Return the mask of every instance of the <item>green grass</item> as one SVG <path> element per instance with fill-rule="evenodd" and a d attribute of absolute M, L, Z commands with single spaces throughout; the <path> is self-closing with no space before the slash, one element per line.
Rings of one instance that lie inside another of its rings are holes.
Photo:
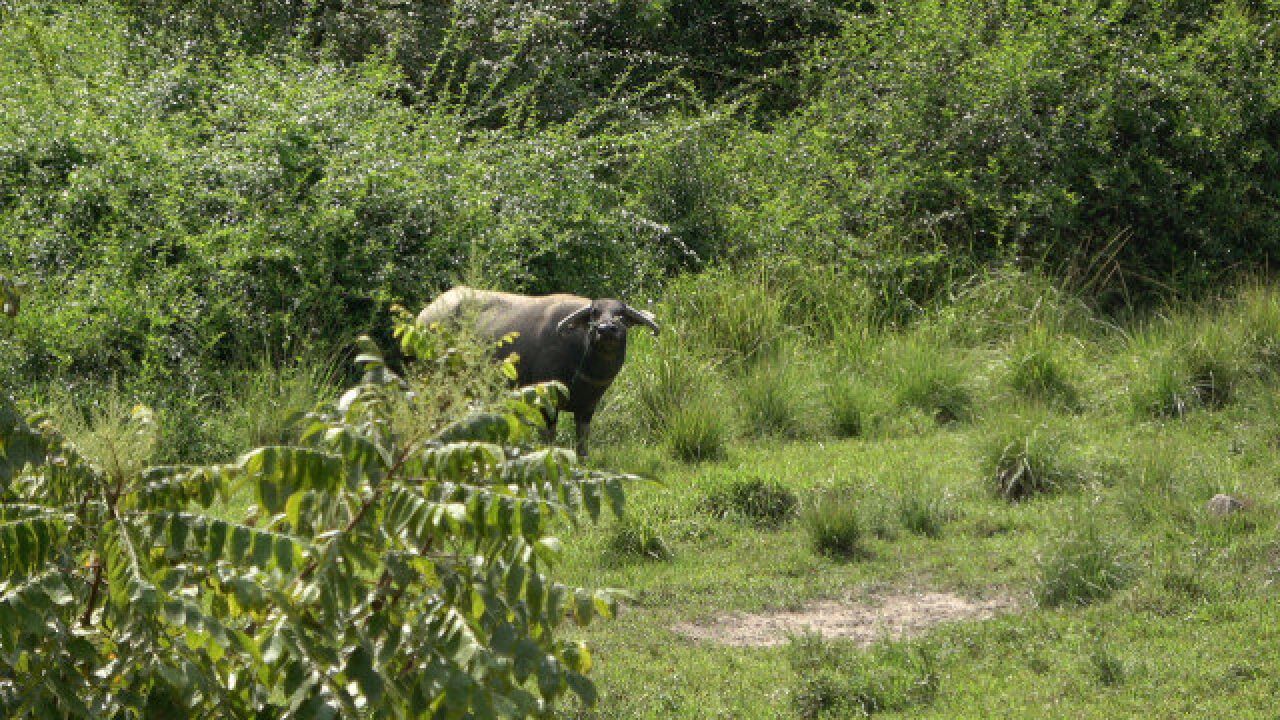
<path fill-rule="evenodd" d="M 798 351 L 797 356 L 778 361 L 764 361 L 738 381 L 744 426 L 747 433 L 759 437 L 797 438 L 812 432 L 811 428 L 815 425 L 813 405 L 809 397 L 811 371 L 802 366 L 803 360 Z"/>
<path fill-rule="evenodd" d="M 765 529 L 777 528 L 794 518 L 799 502 L 796 494 L 776 481 L 748 475 L 736 475 L 711 485 L 702 505 L 711 516 L 721 518 L 739 518 Z"/>
<path fill-rule="evenodd" d="M 861 337 L 859 355 L 846 354 L 840 341 L 807 348 L 803 368 L 848 367 L 846 376 L 793 371 L 780 382 L 812 402 L 802 432 L 755 433 L 747 425 L 741 383 L 756 382 L 785 355 L 726 365 L 710 361 L 676 337 L 639 342 L 599 420 L 605 429 L 592 463 L 657 479 L 630 485 L 627 518 L 563 528 L 565 552 L 556 576 L 569 583 L 626 589 L 632 597 L 617 620 L 567 632 L 591 646 L 602 701 L 595 709 L 564 707 L 560 716 L 581 718 L 1024 717 L 1268 716 L 1280 684 L 1268 670 L 1280 663 L 1276 605 L 1280 453 L 1276 376 L 1263 362 L 1268 313 L 1256 295 L 1206 311 L 1227 333 L 1212 342 L 1239 348 L 1228 401 L 1218 403 L 1192 393 L 1186 413 L 1135 412 L 1134 396 L 1159 370 L 1141 358 L 1169 356 L 1176 386 L 1194 393 L 1195 337 L 1207 353 L 1203 319 L 1088 335 L 1039 331 L 1038 348 L 1074 348 L 1066 377 L 1084 401 L 1072 406 L 1011 386 L 1008 373 L 1020 342 L 969 343 L 914 328 Z M 930 626 L 909 639 L 877 635 L 869 645 L 794 632 L 769 646 L 732 647 L 686 637 L 677 628 L 721 618 L 802 610 L 815 603 L 875 605 L 884 598 L 926 593 L 1001 600 L 1002 613 Z M 302 368 L 247 379 L 246 389 L 269 383 L 282 406 L 303 407 L 325 377 Z M 102 396 L 112 412 L 78 409 L 77 438 L 127 437 L 129 400 Z M 1204 503 L 1219 491 L 1246 499 L 1247 510 L 1225 518 L 1210 517 Z M 845 395 L 858 431 L 836 431 L 833 387 Z M 254 417 L 288 418 L 266 401 Z M 965 422 L 937 422 L 947 405 Z M 150 446 L 118 444 L 134 458 Z M 74 413 L 50 398 L 55 416 Z M 917 395 L 912 387 L 952 388 Z M 219 512 L 238 517 L 234 501 Z"/>
<path fill-rule="evenodd" d="M 864 537 L 867 533 L 867 523 L 864 519 L 858 496 L 851 487 L 837 487 L 820 492 L 803 511 L 802 520 L 813 549 L 818 554 L 837 559 L 852 559 L 868 554 L 864 544 Z"/>
<path fill-rule="evenodd" d="M 625 522 L 568 531 L 564 571 L 572 582 L 629 589 L 635 597 L 619 620 L 578 633 L 597 651 L 601 705 L 563 713 L 582 718 L 1028 717 L 1269 716 L 1280 682 L 1264 669 L 1280 663 L 1276 565 L 1280 427 L 1275 419 L 1275 376 L 1258 359 L 1264 338 L 1268 312 L 1256 293 L 1211 311 L 1228 334 L 1210 342 L 1201 321 L 1143 331 L 1063 332 L 1031 329 L 1042 381 L 1018 389 L 1008 378 L 1020 341 L 978 344 L 890 332 L 862 351 L 847 381 L 821 375 L 795 379 L 830 412 L 829 388 L 841 382 L 861 424 L 855 432 L 756 435 L 741 429 L 724 436 L 723 456 L 690 467 L 639 435 L 604 448 L 596 461 L 656 477 L 661 484 L 635 486 L 628 505 L 652 535 L 663 539 L 671 554 L 658 563 L 638 552 L 619 563 L 607 548 Z M 1005 610 L 993 617 L 939 624 L 908 640 L 881 637 L 869 646 L 800 633 L 769 647 L 734 647 L 688 638 L 676 630 L 683 623 L 707 624 L 716 618 L 802 610 L 812 603 L 869 603 L 889 595 L 945 591 L 970 599 L 1002 598 Z M 1194 393 L 1186 413 L 1134 412 L 1134 393 L 1160 371 L 1137 358 L 1167 353 L 1180 386 L 1193 394 L 1197 354 L 1188 338 L 1240 348 L 1228 399 L 1218 403 Z M 1249 508 L 1225 519 L 1208 516 L 1204 502 L 1220 491 L 1247 499 Z M 790 495 L 797 500 L 796 522 L 777 521 Z M 966 422 L 937 422 L 944 406 Z"/>

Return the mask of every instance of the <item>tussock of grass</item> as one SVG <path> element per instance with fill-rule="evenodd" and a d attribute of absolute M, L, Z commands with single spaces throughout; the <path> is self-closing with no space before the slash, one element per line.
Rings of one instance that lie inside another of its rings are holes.
<path fill-rule="evenodd" d="M 1130 396 L 1133 409 L 1140 417 L 1179 418 L 1198 408 L 1220 409 L 1234 401 L 1241 385 L 1247 375 L 1248 358 L 1246 333 L 1237 325 L 1211 318 L 1199 319 L 1175 316 L 1136 336 L 1134 342 L 1135 365 Z"/>
<path fill-rule="evenodd" d="M 312 410 L 321 402 L 332 397 L 337 379 L 337 369 L 332 364 L 309 358 L 302 358 L 290 364 L 281 364 L 265 361 L 252 371 L 245 374 L 240 382 L 229 393 L 228 412 L 219 417 L 214 430 L 219 443 L 227 448 L 240 449 L 273 444 L 286 444 L 294 441 L 302 415 Z"/>
<path fill-rule="evenodd" d="M 1079 406 L 1080 396 L 1069 349 L 1058 334 L 1043 325 L 1034 325 L 1014 342 L 1007 353 L 1005 383 L 1023 398 L 1055 405 L 1068 409 L 1075 409 Z"/>
<path fill-rule="evenodd" d="M 856 376 L 852 370 L 832 371 L 831 377 L 822 390 L 822 400 L 828 414 L 831 432 L 837 437 L 843 438 L 863 437 L 869 430 L 874 418 L 881 410 L 881 398 L 870 384 Z"/>
<path fill-rule="evenodd" d="M 855 494 L 849 487 L 837 487 L 821 491 L 808 502 L 802 513 L 802 521 L 814 551 L 821 555 L 838 559 L 854 559 L 868 554 L 863 542 L 867 528 Z"/>
<path fill-rule="evenodd" d="M 973 394 L 969 384 L 969 368 L 955 353 L 949 352 L 930 337 L 915 335 L 886 345 L 880 361 L 893 383 L 895 398 L 899 406 L 918 409 L 928 414 L 941 424 L 968 419 L 972 414 Z"/>
<path fill-rule="evenodd" d="M 708 395 L 696 395 L 687 402 L 673 409 L 667 418 L 663 433 L 663 439 L 672 457 L 686 463 L 693 463 L 720 460 L 726 457 L 730 431 L 723 407 Z"/>
<path fill-rule="evenodd" d="M 1066 434 L 1060 427 L 1042 418 L 1017 421 L 1012 426 L 990 438 L 987 443 L 984 466 L 995 493 L 1007 500 L 1016 501 L 1081 483 L 1085 477 L 1080 462 L 1069 450 Z"/>
<path fill-rule="evenodd" d="M 775 437 L 792 439 L 804 436 L 811 425 L 812 411 L 808 396 L 812 373 L 805 373 L 797 357 L 785 361 L 769 361 L 760 364 L 739 381 L 739 393 L 742 405 L 743 422 L 747 432 L 758 437 Z"/>
<path fill-rule="evenodd" d="M 735 517 L 744 519 L 759 527 L 774 528 L 781 526 L 795 517 L 799 501 L 796 494 L 775 481 L 754 477 L 739 477 L 717 481 L 710 487 L 703 501 L 703 508 L 711 515 L 722 518 Z"/>
<path fill-rule="evenodd" d="M 753 273 L 733 273 L 726 270 L 713 270 L 700 275 L 678 278 L 668 287 L 666 315 L 672 319 L 672 333 L 682 338 L 688 349 L 732 367 L 747 367 L 758 361 L 774 357 L 793 331 L 784 318 L 784 307 L 777 291 L 771 287 L 764 276 Z"/>
<path fill-rule="evenodd" d="M 1237 297 L 1234 308 L 1234 319 L 1239 326 L 1249 355 L 1260 371 L 1272 373 L 1280 370 L 1280 289 L 1262 283 L 1252 283 L 1243 287 Z"/>
<path fill-rule="evenodd" d="M 1096 682 L 1107 687 L 1115 687 L 1124 683 L 1129 673 L 1128 665 L 1108 646 L 1102 643 L 1096 643 L 1089 654 L 1089 663 L 1090 673 Z"/>
<path fill-rule="evenodd" d="M 1132 572 L 1118 543 L 1102 535 L 1095 521 L 1089 520 L 1064 539 L 1052 545 L 1047 556 L 1041 559 L 1035 591 L 1036 600 L 1041 606 L 1054 607 L 1085 605 L 1108 597 L 1130 581 Z"/>
<path fill-rule="evenodd" d="M 940 536 L 945 525 L 954 520 L 956 512 L 947 496 L 925 497 L 918 493 L 911 493 L 900 497 L 897 508 L 899 520 L 904 528 L 909 532 L 935 539 Z"/>
<path fill-rule="evenodd" d="M 1002 266 L 976 275 L 958 288 L 950 302 L 939 310 L 930 322 L 948 338 L 963 345 L 979 345 L 1022 334 L 1027 329 L 1046 325 L 1075 331 L 1087 326 L 1090 313 L 1082 300 L 1042 273 L 1025 271 L 1016 267 Z"/>
<path fill-rule="evenodd" d="M 613 527 L 606 544 L 606 556 L 615 561 L 642 560 L 668 561 L 675 557 L 667 542 L 659 532 L 656 522 L 650 517 L 633 513 L 626 516 Z"/>
<path fill-rule="evenodd" d="M 117 388 L 110 387 L 95 395 L 89 403 L 79 402 L 69 394 L 56 394 L 47 399 L 42 409 L 53 425 L 103 473 L 113 481 L 132 477 L 154 461 L 159 438 L 153 410 L 133 401 Z"/>
<path fill-rule="evenodd" d="M 801 719 L 863 717 L 882 712 L 901 711 L 931 704 L 941 686 L 941 676 L 932 650 L 921 644 L 895 643 L 883 644 L 866 653 L 847 642 L 829 641 L 810 633 L 793 640 L 789 648 L 789 660 L 796 677 L 792 695 L 793 709 Z"/>

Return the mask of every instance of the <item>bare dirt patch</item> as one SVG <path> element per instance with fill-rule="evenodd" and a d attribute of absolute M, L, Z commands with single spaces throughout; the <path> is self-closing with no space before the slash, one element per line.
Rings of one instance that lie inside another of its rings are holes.
<path fill-rule="evenodd" d="M 800 609 L 751 614 L 735 613 L 721 616 L 706 624 L 681 623 L 673 627 L 675 631 L 692 639 L 742 647 L 768 647 L 786 643 L 789 637 L 807 632 L 819 634 L 827 638 L 847 638 L 865 646 L 886 637 L 895 639 L 913 636 L 939 624 L 964 620 L 985 619 L 1016 608 L 1017 601 L 1008 595 L 979 600 L 970 599 L 950 593 L 920 592 L 876 595 L 854 601 L 824 601 L 812 603 Z"/>

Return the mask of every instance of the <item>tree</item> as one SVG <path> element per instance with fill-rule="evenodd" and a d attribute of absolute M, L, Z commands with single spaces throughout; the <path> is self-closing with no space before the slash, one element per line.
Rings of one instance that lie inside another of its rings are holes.
<path fill-rule="evenodd" d="M 605 504 L 620 514 L 626 476 L 585 471 L 567 449 L 531 447 L 543 407 L 564 390 L 552 384 L 505 392 L 499 401 L 446 424 L 428 422 L 439 395 L 389 370 L 372 341 L 360 344 L 363 379 L 336 402 L 309 415 L 297 445 L 257 447 L 227 465 L 141 467 L 127 461 L 131 448 L 155 437 L 152 413 L 140 406 L 121 422 L 101 457 L 90 457 L 44 419 L 23 416 L 8 397 L 0 396 L 0 713 L 7 717 L 157 718 L 162 717 L 326 718 L 517 717 L 542 714 L 569 692 L 589 704 L 596 699 L 588 647 L 559 638 L 566 618 L 582 624 L 615 611 L 615 592 L 566 587 L 547 573 L 562 547 L 551 532 L 584 513 L 595 520 Z M 402 319 L 397 332 L 405 350 L 430 367 L 451 369 L 458 353 Z M 5 310 L 16 293 L 3 282 Z"/>

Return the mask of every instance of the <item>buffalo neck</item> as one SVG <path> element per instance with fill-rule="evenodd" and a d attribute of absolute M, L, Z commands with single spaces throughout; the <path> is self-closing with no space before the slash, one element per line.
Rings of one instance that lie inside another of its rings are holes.
<path fill-rule="evenodd" d="M 597 343 L 593 343 L 588 340 L 584 345 L 583 354 L 575 373 L 573 380 L 575 384 L 581 383 L 587 385 L 603 387 L 607 386 L 618 373 L 625 359 L 626 348 L 625 341 L 612 348 L 603 347 Z"/>

